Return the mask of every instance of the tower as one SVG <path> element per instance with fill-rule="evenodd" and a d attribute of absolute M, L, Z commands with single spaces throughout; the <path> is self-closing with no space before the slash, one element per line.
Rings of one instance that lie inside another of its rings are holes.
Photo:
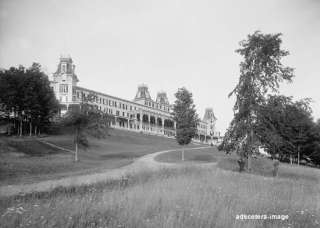
<path fill-rule="evenodd" d="M 169 103 L 166 92 L 160 91 L 162 92 L 158 92 L 156 100 L 156 102 L 162 105 L 169 105 Z"/>
<path fill-rule="evenodd" d="M 205 111 L 204 118 L 203 116 L 203 121 L 207 123 L 207 135 L 214 136 L 215 127 L 215 123 L 217 119 L 215 116 L 212 108 L 206 108 Z"/>
<path fill-rule="evenodd" d="M 66 106 L 67 109 L 68 105 L 74 101 L 73 94 L 73 87 L 77 85 L 78 79 L 77 75 L 75 73 L 75 65 L 74 65 L 71 57 L 69 56 L 60 56 L 59 64 L 58 64 L 56 72 L 53 75 L 53 80 L 52 84 L 56 97 L 59 101 L 62 104 Z"/>
<path fill-rule="evenodd" d="M 138 90 L 134 99 L 134 101 L 139 103 L 144 104 L 146 100 L 147 101 L 152 101 L 150 94 L 148 90 L 148 86 L 144 84 L 142 84 L 138 86 Z"/>

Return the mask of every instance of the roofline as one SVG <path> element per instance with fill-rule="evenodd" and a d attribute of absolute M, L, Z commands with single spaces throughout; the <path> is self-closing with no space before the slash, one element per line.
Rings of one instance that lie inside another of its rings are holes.
<path fill-rule="evenodd" d="M 96 93 L 101 95 L 110 97 L 111 98 L 119 100 L 130 103 L 134 105 L 138 105 L 137 106 L 150 108 L 152 107 L 149 107 L 149 106 L 134 102 L 134 101 L 127 100 L 122 98 L 117 97 L 104 93 L 96 91 L 82 87 L 78 86 L 73 86 L 76 88 L 82 89 L 83 90 L 87 90 L 85 91 Z M 169 115 L 171 115 L 171 113 L 170 112 L 166 112 L 163 110 L 159 109 L 155 109 L 156 111 L 160 111 Z"/>

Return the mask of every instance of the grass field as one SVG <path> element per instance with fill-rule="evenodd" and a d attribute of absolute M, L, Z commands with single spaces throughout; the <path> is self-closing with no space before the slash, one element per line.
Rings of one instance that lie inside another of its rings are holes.
<path fill-rule="evenodd" d="M 180 151 L 175 151 L 161 154 L 156 157 L 155 160 L 160 162 L 173 163 L 186 163 L 191 162 L 201 163 L 216 162 L 218 157 L 222 156 L 225 157 L 225 154 L 220 152 L 215 148 L 217 147 L 210 147 L 210 148 L 198 150 L 187 150 L 186 148 L 184 155 L 184 161 L 182 161 L 182 152 Z"/>
<path fill-rule="evenodd" d="M 82 149 L 79 154 L 80 162 L 77 163 L 73 162 L 73 154 L 68 152 L 62 151 L 37 141 L 33 138 L 22 138 L 4 137 L 0 138 L 0 185 L 28 183 L 74 175 L 85 174 L 95 172 L 101 172 L 107 169 L 113 169 L 129 164 L 135 159 L 146 154 L 162 150 L 170 149 L 179 147 L 174 139 L 147 135 L 137 133 L 115 130 L 110 130 L 110 135 L 105 139 L 90 139 L 90 147 L 86 149 Z M 72 135 L 62 135 L 58 136 L 51 136 L 41 139 L 67 149 L 74 150 L 73 139 Z"/>
<path fill-rule="evenodd" d="M 186 162 L 181 162 L 181 152 L 177 151 L 165 153 L 157 156 L 155 160 L 164 162 L 179 163 L 175 168 L 165 169 L 156 171 L 146 170 L 119 180 L 111 180 L 88 186 L 83 186 L 64 188 L 57 188 L 50 192 L 34 193 L 22 196 L 0 198 L 0 221 L 1 227 L 126 227 L 130 228 L 145 227 L 185 228 L 198 227 L 304 227 L 308 228 L 320 227 L 320 169 L 284 164 L 280 164 L 278 177 L 272 178 L 272 160 L 260 157 L 252 160 L 252 174 L 238 172 L 237 158 L 235 154 L 230 155 L 217 151 L 215 147 L 205 149 L 185 151 Z M 35 173 L 50 169 L 44 165 L 37 169 L 40 164 L 46 159 L 53 168 L 59 167 L 58 156 L 70 158 L 59 171 L 63 174 L 76 175 L 81 168 L 88 172 L 100 170 L 112 166 L 103 167 L 107 160 L 120 161 L 131 161 L 135 158 L 154 151 L 169 149 L 177 146 L 174 140 L 115 131 L 107 140 L 93 140 L 91 146 L 88 150 L 81 153 L 79 167 L 72 163 L 70 154 L 56 150 L 43 144 L 24 143 L 22 147 L 17 138 L 17 142 L 2 142 L 1 148 L 5 148 L 1 156 L 11 154 L 13 164 L 25 163 L 24 159 L 28 160 L 27 166 L 30 173 L 30 166 L 36 169 Z M 45 140 L 66 148 L 72 149 L 71 137 L 47 137 Z M 263 219 L 241 219 L 242 215 L 268 217 Z M 56 169 L 51 173 L 55 178 L 59 175 Z M 25 177 L 35 178 L 34 174 L 27 173 Z M 197 163 L 208 163 L 204 166 L 198 166 Z M 19 169 L 13 166 L 14 173 Z M 101 167 L 94 170 L 95 165 Z M 274 219 L 267 218 L 274 215 Z M 39 159 L 37 164 L 34 158 Z M 37 149 L 32 149 L 35 144 Z"/>
<path fill-rule="evenodd" d="M 203 167 L 189 166 L 178 166 L 181 168 L 153 172 L 147 171 L 135 176 L 129 176 L 127 182 L 117 181 L 102 183 L 91 186 L 66 189 L 58 189 L 50 193 L 36 194 L 21 197 L 1 199 L 0 204 L 0 223 L 4 227 L 153 227 L 250 227 L 304 227 L 308 228 L 319 227 L 320 218 L 319 195 L 319 183 L 320 175 L 319 170 L 305 167 L 297 167 L 287 172 L 300 173 L 315 178 L 299 179 L 298 181 L 294 178 L 270 178 L 261 176 L 222 170 L 216 166 Z M 251 215 L 282 215 L 282 219 L 275 219 L 237 220 L 235 216 L 244 214 Z"/>
<path fill-rule="evenodd" d="M 198 150 L 185 150 L 185 161 L 181 161 L 181 151 L 176 151 L 164 153 L 157 156 L 154 160 L 161 162 L 182 164 L 189 163 L 206 163 L 215 162 L 220 169 L 238 172 L 239 168 L 237 161 L 240 158 L 234 153 L 228 155 L 224 152 L 219 150 L 215 147 L 210 147 L 210 148 Z M 273 176 L 273 160 L 263 157 L 257 157 L 252 159 L 252 170 L 251 174 L 259 175 L 267 177 Z M 278 176 L 284 178 L 289 178 L 298 180 L 303 179 L 307 179 L 316 180 L 316 177 L 304 174 L 304 169 L 295 169 L 298 167 L 295 165 L 291 166 L 291 165 L 285 163 L 281 163 L 279 167 Z"/>

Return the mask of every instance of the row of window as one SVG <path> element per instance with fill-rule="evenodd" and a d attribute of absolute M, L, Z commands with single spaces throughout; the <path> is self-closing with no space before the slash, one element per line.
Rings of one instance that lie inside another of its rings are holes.
<path fill-rule="evenodd" d="M 131 105 L 128 106 L 127 104 L 119 102 L 113 100 L 109 100 L 101 97 L 96 96 L 95 101 L 96 103 L 118 108 L 118 107 L 124 110 L 128 110 L 129 109 L 130 111 L 135 110 L 137 110 L 137 108 L 135 105 L 134 107 Z M 145 105 L 154 108 L 161 109 L 165 111 L 169 111 L 169 107 L 166 107 L 166 106 L 153 103 L 154 102 L 145 101 Z M 77 91 L 77 98 L 81 98 L 81 92 Z M 85 94 L 84 95 L 85 97 Z"/>
<path fill-rule="evenodd" d="M 164 105 L 160 105 L 157 103 L 156 103 L 149 101 L 145 101 L 145 105 L 153 108 L 161 109 L 165 111 L 168 111 L 169 113 L 169 107 L 167 107 Z"/>
<path fill-rule="evenodd" d="M 107 105 L 107 106 L 119 108 L 126 110 L 130 109 L 130 111 L 135 110 L 137 110 L 137 108 L 135 105 L 134 107 L 131 105 L 129 106 L 126 104 L 112 100 L 110 100 L 100 97 L 95 97 L 95 102 L 99 104 Z M 78 90 L 77 92 L 77 98 L 80 98 L 81 96 L 81 94 Z M 85 97 L 85 94 L 84 95 Z"/>
<path fill-rule="evenodd" d="M 113 115 L 115 114 L 116 116 L 120 116 L 124 117 L 133 118 L 136 116 L 132 114 L 131 114 L 127 112 L 122 112 L 118 110 L 116 110 L 114 114 L 113 109 L 109 108 L 104 108 L 102 109 L 102 106 L 99 106 L 99 110 L 104 111 L 106 113 Z"/>

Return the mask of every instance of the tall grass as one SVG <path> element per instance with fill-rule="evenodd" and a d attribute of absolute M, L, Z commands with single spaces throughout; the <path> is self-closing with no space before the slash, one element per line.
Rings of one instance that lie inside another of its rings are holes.
<path fill-rule="evenodd" d="M 0 224 L 4 227 L 137 227 L 284 227 L 319 227 L 320 216 L 319 197 L 319 179 L 310 179 L 272 178 L 246 174 L 241 174 L 212 167 L 203 168 L 193 167 L 164 170 L 154 172 L 143 172 L 136 176 L 129 176 L 123 180 L 111 183 L 104 183 L 88 187 L 79 187 L 72 190 L 61 189 L 50 195 L 30 195 L 24 198 L 7 199 L 1 202 L 1 211 Z M 289 215 L 289 220 L 236 220 L 236 214 L 272 214 Z M 319 178 L 319 170 L 306 169 L 303 173 L 307 175 L 315 175 Z"/>

